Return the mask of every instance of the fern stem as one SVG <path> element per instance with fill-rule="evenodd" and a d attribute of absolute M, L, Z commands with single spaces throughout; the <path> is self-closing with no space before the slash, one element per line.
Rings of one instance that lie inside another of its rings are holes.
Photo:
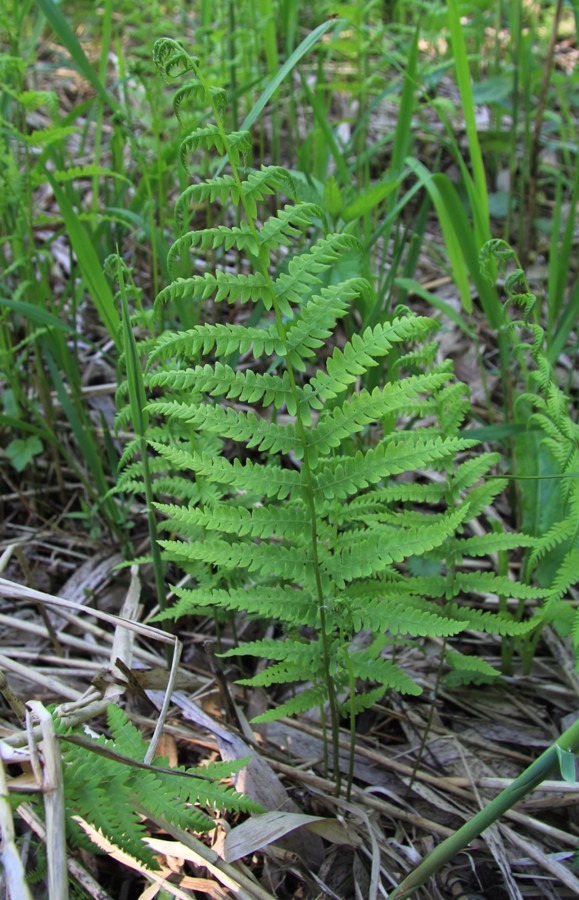
<path fill-rule="evenodd" d="M 348 675 L 350 696 L 349 702 L 350 712 L 350 736 L 349 757 L 347 781 L 346 796 L 347 801 L 351 800 L 354 773 L 355 759 L 356 735 L 356 706 L 355 697 L 356 687 L 355 676 L 351 660 L 348 652 L 347 643 L 342 630 L 340 630 L 340 638 L 345 659 L 345 663 Z"/>
<path fill-rule="evenodd" d="M 258 251 L 257 260 L 259 269 L 264 278 L 271 300 L 279 336 L 286 351 L 285 362 L 288 378 L 296 409 L 296 428 L 303 450 L 302 464 L 305 488 L 304 492 L 310 518 L 312 557 L 320 622 L 320 634 L 322 649 L 325 686 L 328 696 L 332 734 L 333 767 L 337 794 L 339 794 L 341 783 L 339 764 L 339 714 L 335 688 L 331 673 L 330 656 L 330 641 L 318 551 L 318 534 L 313 482 L 306 432 L 300 407 L 300 400 L 293 367 L 289 357 L 286 331 L 269 270 L 270 258 L 266 249 L 262 248 L 264 252 Z M 222 116 L 210 92 L 207 82 L 198 68 L 196 73 L 210 101 L 221 140 L 226 150 L 230 165 L 248 223 L 257 247 L 260 247 L 259 234 L 252 214 L 247 205 L 235 159 L 231 152 L 228 137 L 223 124 Z"/>

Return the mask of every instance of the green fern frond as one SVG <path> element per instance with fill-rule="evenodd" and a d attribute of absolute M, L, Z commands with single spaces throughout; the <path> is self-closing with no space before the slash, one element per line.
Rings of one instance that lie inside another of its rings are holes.
<path fill-rule="evenodd" d="M 579 609 L 575 609 L 572 630 L 572 639 L 573 647 L 576 657 L 579 658 Z"/>
<path fill-rule="evenodd" d="M 175 208 L 176 217 L 180 220 L 184 219 L 187 211 L 192 203 L 219 202 L 224 206 L 229 200 L 237 207 L 242 197 L 249 212 L 252 216 L 257 216 L 257 203 L 272 195 L 285 184 L 291 184 L 287 171 L 279 166 L 263 166 L 259 169 L 249 173 L 246 180 L 239 183 L 229 174 L 221 175 L 198 184 L 191 185 L 184 190 L 178 199 Z"/>
<path fill-rule="evenodd" d="M 171 277 L 175 277 L 183 260 L 184 254 L 197 247 L 203 250 L 213 249 L 223 246 L 225 250 L 235 249 L 241 252 L 246 251 L 254 255 L 258 255 L 261 247 L 270 251 L 281 247 L 289 238 L 301 236 L 302 229 L 310 226 L 315 219 L 321 216 L 321 210 L 314 204 L 304 202 L 296 205 L 286 205 L 280 213 L 267 219 L 257 233 L 244 219 L 239 226 L 227 226 L 223 225 L 187 232 L 175 241 L 170 250 L 166 261 Z M 271 308 L 271 303 L 265 308 Z"/>
<path fill-rule="evenodd" d="M 478 535 L 474 537 L 458 539 L 452 543 L 452 548 L 458 555 L 471 557 L 488 556 L 495 553 L 511 549 L 535 547 L 539 540 L 523 533 L 507 533 L 501 534 L 492 532 L 484 535 Z"/>
<path fill-rule="evenodd" d="M 37 130 L 34 130 L 27 134 L 19 133 L 18 136 L 21 141 L 30 147 L 35 148 L 45 148 L 55 143 L 61 142 L 76 134 L 79 129 L 75 126 L 55 126 Z"/>
<path fill-rule="evenodd" d="M 274 280 L 274 285 L 276 297 L 282 305 L 289 303 L 302 304 L 304 297 L 308 297 L 314 287 L 320 283 L 320 275 L 329 269 L 346 254 L 360 249 L 360 243 L 354 236 L 341 233 L 335 233 L 318 239 L 307 251 L 291 258 L 288 264 L 287 272 L 283 272 Z"/>
<path fill-rule="evenodd" d="M 494 500 L 504 489 L 504 483 L 498 479 L 489 479 L 471 490 L 468 497 L 470 518 L 475 519 L 482 513 L 490 509 Z"/>
<path fill-rule="evenodd" d="M 557 548 L 572 538 L 576 533 L 576 522 L 566 517 L 559 521 L 555 522 L 542 537 L 539 544 L 532 552 L 529 557 L 529 566 L 531 570 L 535 568 L 538 563 Z"/>
<path fill-rule="evenodd" d="M 521 622 L 500 614 L 468 607 L 454 603 L 447 603 L 441 611 L 451 619 L 464 623 L 465 629 L 503 636 L 524 636 L 533 630 L 536 626 L 536 622 L 529 620 Z"/>
<path fill-rule="evenodd" d="M 168 447 L 155 441 L 150 445 L 165 459 L 177 468 L 188 469 L 210 481 L 225 485 L 235 484 L 239 490 L 245 490 L 266 497 L 276 497 L 282 500 L 290 496 L 294 498 L 301 495 L 302 487 L 302 480 L 299 472 L 274 465 L 260 465 L 248 460 L 242 463 L 236 458 L 232 463 L 222 457 L 217 457 L 192 452 L 184 449 Z"/>
<path fill-rule="evenodd" d="M 189 102 L 198 107 L 202 104 L 209 106 L 213 102 L 219 108 L 224 108 L 227 101 L 227 95 L 223 88 L 212 86 L 208 90 L 201 84 L 199 80 L 192 80 L 178 89 L 175 93 L 173 99 L 173 110 L 178 121 L 183 125 L 183 118 L 182 114 L 184 103 Z"/>
<path fill-rule="evenodd" d="M 382 568 L 395 562 L 399 562 L 411 556 L 419 556 L 441 545 L 449 535 L 453 534 L 465 517 L 465 510 L 459 509 L 438 520 L 435 525 L 416 528 L 396 529 L 383 526 L 378 534 L 373 534 L 347 546 L 323 561 L 323 565 L 339 588 L 343 588 L 346 582 L 361 578 L 366 578 L 380 572 Z"/>
<path fill-rule="evenodd" d="M 254 255 L 258 255 L 259 247 L 254 232 L 244 220 L 240 226 L 227 226 L 223 225 L 187 232 L 177 239 L 170 248 L 167 258 L 167 265 L 170 276 L 174 278 L 179 274 L 179 270 L 190 251 L 194 249 L 209 250 L 218 248 L 222 246 L 227 251 L 234 248 L 241 252 L 246 251 Z"/>
<path fill-rule="evenodd" d="M 117 477 L 120 479 L 136 477 L 142 477 L 142 461 L 137 459 L 134 463 L 126 464 L 121 474 Z M 166 473 L 166 465 L 160 457 L 158 458 L 153 458 L 149 460 L 149 469 L 153 475 Z M 151 438 L 152 443 L 154 443 L 154 435 Z M 166 438 L 166 431 L 163 437 Z M 164 442 L 161 446 L 165 446 Z"/>
<path fill-rule="evenodd" d="M 265 407 L 273 405 L 276 410 L 286 405 L 289 413 L 294 415 L 296 411 L 293 389 L 286 371 L 281 376 L 257 373 L 250 369 L 244 371 L 234 370 L 230 366 L 217 362 L 213 365 L 206 365 L 184 370 L 165 371 L 152 376 L 147 385 L 152 389 L 157 387 L 170 388 L 179 391 L 195 391 L 201 393 L 207 393 L 214 397 L 221 396 L 228 400 L 237 399 L 245 403 L 259 403 Z"/>
<path fill-rule="evenodd" d="M 357 691 L 353 699 L 348 697 L 347 702 L 340 704 L 341 713 L 345 717 L 350 716 L 353 706 L 356 717 L 361 713 L 373 706 L 383 698 L 385 690 L 383 686 L 363 692 Z"/>
<path fill-rule="evenodd" d="M 285 504 L 282 517 L 278 505 L 264 505 L 250 509 L 242 506 L 235 507 L 225 503 L 215 503 L 208 507 L 188 508 L 171 504 L 157 503 L 156 508 L 169 517 L 168 527 L 172 529 L 176 526 L 201 528 L 202 530 L 217 531 L 232 535 L 265 538 L 274 536 L 279 537 L 298 538 L 306 532 L 309 524 L 308 512 L 303 504 Z"/>
<path fill-rule="evenodd" d="M 436 599 L 444 597 L 452 589 L 450 584 L 448 575 L 434 575 L 420 576 L 405 574 L 401 576 L 399 572 L 394 571 L 369 582 L 363 582 L 361 586 L 362 597 L 370 588 L 373 592 L 367 596 L 382 596 L 397 599 L 404 597 L 406 602 L 420 608 L 431 609 L 430 605 L 425 601 L 426 605 L 422 607 L 419 601 L 420 597 Z M 348 588 L 348 593 L 352 592 L 352 588 Z M 352 595 L 357 598 L 357 592 Z"/>
<path fill-rule="evenodd" d="M 266 639 L 253 641 L 227 651 L 220 655 L 224 658 L 243 656 L 251 656 L 278 662 L 284 662 L 289 665 L 293 665 L 298 658 L 302 672 L 307 670 L 313 672 L 317 667 L 320 655 L 320 648 L 317 642 L 309 643 L 288 638 L 284 640 Z"/>
<path fill-rule="evenodd" d="M 99 177 L 105 177 L 114 178 L 125 183 L 130 184 L 130 179 L 122 174 L 106 168 L 95 163 L 91 163 L 83 166 L 72 166 L 65 170 L 57 170 L 51 173 L 53 179 L 59 183 L 64 183 L 77 180 Z M 37 186 L 46 182 L 46 175 L 42 172 L 33 171 L 32 176 L 32 184 Z"/>
<path fill-rule="evenodd" d="M 207 539 L 193 542 L 159 540 L 159 543 L 174 560 L 187 563 L 188 561 L 209 563 L 224 570 L 237 571 L 241 569 L 266 577 L 276 576 L 287 581 L 295 581 L 311 589 L 314 583 L 313 561 L 308 558 L 303 548 L 286 547 L 278 544 L 256 544 L 247 542 L 229 543 L 225 541 Z"/>
<path fill-rule="evenodd" d="M 451 435 L 458 433 L 471 409 L 469 390 L 465 385 L 455 383 L 446 386 L 437 396 L 437 401 L 439 405 L 438 416 L 441 431 L 446 434 Z"/>
<path fill-rule="evenodd" d="M 327 454 L 342 443 L 346 438 L 360 431 L 367 425 L 389 414 L 406 410 L 411 402 L 421 393 L 435 390 L 447 381 L 450 375 L 445 372 L 411 377 L 399 382 L 387 384 L 383 389 L 375 388 L 371 394 L 364 390 L 348 399 L 341 405 L 321 414 L 317 426 L 311 429 L 307 437 L 307 443 L 315 461 L 319 454 Z M 356 364 L 352 360 L 350 370 Z"/>
<path fill-rule="evenodd" d="M 532 599 L 547 598 L 551 595 L 551 591 L 511 580 L 507 577 L 488 572 L 479 571 L 475 573 L 456 572 L 455 577 L 457 588 L 463 591 L 482 594 L 489 593 L 520 599 Z"/>
<path fill-rule="evenodd" d="M 281 353 L 287 357 L 287 361 L 298 371 L 306 371 L 306 361 L 315 357 L 317 351 L 332 333 L 337 321 L 347 313 L 351 297 L 356 296 L 355 289 L 349 297 L 345 297 L 339 285 L 331 288 L 325 288 L 316 296 L 302 306 L 299 318 L 293 320 L 287 329 L 285 345 Z"/>
<path fill-rule="evenodd" d="M 160 542 L 166 557 L 184 567 L 190 586 L 176 589 L 177 604 L 161 614 L 162 620 L 209 609 L 239 612 L 279 622 L 279 638 L 251 642 L 225 655 L 265 658 L 271 664 L 242 683 L 260 687 L 308 682 L 313 686 L 289 699 L 282 690 L 282 705 L 258 718 L 262 723 L 327 703 L 334 739 L 338 740 L 340 698 L 352 691 L 352 678 L 366 682 L 369 690 L 349 699 L 356 710 L 390 689 L 417 695 L 421 689 L 387 657 L 392 640 L 408 637 L 450 637 L 468 628 L 517 637 L 539 626 L 537 618 L 523 623 L 468 599 L 473 594 L 548 600 L 551 595 L 487 571 L 460 571 L 461 560 L 540 544 L 519 534 L 464 537 L 471 522 L 492 503 L 505 481 L 488 477 L 500 454 L 458 457 L 479 443 L 459 433 L 469 409 L 468 388 L 455 380 L 451 362 L 436 363 L 437 347 L 430 339 L 436 323 L 402 308 L 391 319 L 356 332 L 351 319 L 339 327 L 355 305 L 365 308 L 374 288 L 356 273 L 367 271 L 359 242 L 350 234 L 323 235 L 324 214 L 317 204 L 295 201 L 291 175 L 277 166 L 252 170 L 239 166 L 240 156 L 252 148 L 245 133 L 226 136 L 217 106 L 224 96 L 213 92 L 194 59 L 170 41 L 156 48 L 157 62 L 166 75 L 195 71 L 200 85 L 186 86 L 176 99 L 177 109 L 194 98 L 214 109 L 217 121 L 192 132 L 181 145 L 182 163 L 200 149 L 225 154 L 231 171 L 185 189 L 177 200 L 176 215 L 187 230 L 174 241 L 167 258 L 171 283 L 157 295 L 156 312 L 173 301 L 196 304 L 195 316 L 208 301 L 220 315 L 219 303 L 258 304 L 246 324 L 203 324 L 186 331 L 162 334 L 149 351 L 147 414 L 163 423 L 148 435 L 155 498 L 169 538 Z M 199 203 L 238 207 L 225 222 L 192 231 L 192 206 Z M 561 400 L 551 391 L 549 402 L 528 405 L 534 415 L 548 416 L 547 441 L 560 434 Z M 537 373 L 529 392 L 546 379 L 538 347 L 539 333 L 531 328 L 526 336 Z M 129 447 L 119 483 L 136 486 L 140 477 L 139 461 Z M 215 270 L 212 260 L 233 250 L 233 271 Z M 370 631 L 370 649 L 361 651 L 354 643 L 361 630 Z M 512 283 L 512 302 L 522 302 L 520 287 Z M 322 363 L 315 356 L 331 340 Z M 355 276 L 340 282 L 340 273 L 347 270 Z M 199 274 L 199 250 L 206 255 Z"/>
<path fill-rule="evenodd" d="M 303 202 L 293 205 L 287 205 L 276 216 L 272 216 L 267 219 L 259 230 L 259 236 L 260 246 L 269 250 L 276 249 L 286 243 L 289 238 L 301 236 L 304 229 L 308 228 L 317 219 L 321 218 L 322 214 L 320 207 L 312 203 Z"/>
<path fill-rule="evenodd" d="M 240 679 L 239 684 L 254 687 L 268 687 L 274 684 L 288 684 L 304 680 L 304 671 L 308 672 L 311 679 L 316 680 L 323 675 L 321 664 L 323 652 L 319 642 L 307 642 L 287 638 L 283 641 L 266 640 L 262 641 L 254 641 L 229 651 L 222 656 L 257 656 L 261 658 L 271 660 L 272 664 L 258 672 L 250 678 Z"/>
<path fill-rule="evenodd" d="M 303 681 L 303 674 L 304 670 L 300 664 L 289 665 L 285 662 L 281 662 L 270 665 L 258 672 L 250 678 L 238 679 L 237 683 L 243 686 L 260 687 L 270 687 L 276 684 L 289 684 Z"/>
<path fill-rule="evenodd" d="M 201 431 L 205 430 L 225 438 L 246 443 L 247 447 L 275 453 L 280 452 L 284 454 L 294 452 L 297 458 L 303 457 L 303 446 L 293 424 L 283 425 L 266 421 L 251 410 L 247 413 L 215 405 L 203 404 L 196 405 L 188 403 L 154 401 L 146 406 L 149 413 L 162 415 L 172 420 L 188 423 Z"/>
<path fill-rule="evenodd" d="M 59 105 L 58 95 L 53 91 L 37 90 L 28 90 L 16 92 L 10 89 L 10 85 L 6 84 L 2 86 L 4 92 L 14 97 L 17 102 L 27 110 L 37 110 L 46 107 L 50 113 L 51 117 L 55 117 L 57 113 Z"/>
<path fill-rule="evenodd" d="M 466 625 L 461 621 L 455 621 L 436 612 L 412 607 L 407 600 L 391 599 L 385 600 L 357 597 L 348 608 L 348 612 L 352 619 L 353 628 L 358 632 L 369 630 L 375 633 L 388 632 L 394 637 L 400 635 L 449 637 L 465 629 Z"/>
<path fill-rule="evenodd" d="M 448 489 L 445 484 L 435 483 L 416 483 L 412 484 L 393 484 L 386 487 L 370 491 L 351 500 L 347 507 L 342 507 L 338 514 L 340 521 L 345 521 L 383 510 L 390 504 L 401 502 L 407 503 L 436 504 L 441 502 L 445 496 Z"/>
<path fill-rule="evenodd" d="M 485 477 L 490 469 L 501 461 L 501 455 L 498 453 L 482 453 L 477 456 L 460 464 L 456 469 L 452 478 L 453 491 L 462 491 L 467 490 L 477 483 L 480 479 Z"/>
<path fill-rule="evenodd" d="M 179 618 L 200 609 L 213 608 L 231 611 L 244 611 L 249 615 L 257 615 L 274 619 L 283 619 L 284 623 L 291 625 L 304 624 L 313 627 L 318 626 L 318 611 L 313 596 L 305 591 L 299 591 L 291 587 L 282 587 L 260 586 L 259 588 L 217 589 L 196 588 L 192 589 L 174 587 L 173 591 L 180 599 L 175 605 L 154 617 L 153 621 Z"/>
<path fill-rule="evenodd" d="M 404 369 L 412 373 L 418 370 L 427 369 L 433 365 L 438 351 L 437 345 L 433 340 L 425 343 L 420 347 L 408 351 L 398 356 L 393 365 L 393 372 L 398 372 Z M 455 383 L 452 387 L 453 392 L 461 396 L 465 391 L 465 386 L 459 383 Z"/>
<path fill-rule="evenodd" d="M 386 355 L 394 344 L 411 339 L 421 340 L 435 325 L 430 319 L 415 317 L 407 319 L 396 319 L 392 322 L 366 329 L 362 335 L 354 335 L 349 343 L 342 349 L 336 347 L 331 356 L 326 362 L 326 372 L 318 371 L 311 383 L 320 397 L 326 399 L 331 399 L 342 392 L 370 367 L 376 365 L 376 360 Z"/>
<path fill-rule="evenodd" d="M 176 78 L 193 71 L 197 71 L 199 64 L 199 59 L 189 54 L 179 41 L 165 37 L 154 42 L 152 54 L 154 63 L 160 73 L 166 78 Z"/>
<path fill-rule="evenodd" d="M 496 669 L 485 660 L 480 657 L 466 655 L 455 650 L 447 650 L 445 656 L 446 661 L 452 668 L 481 676 L 493 678 L 498 678 L 500 674 Z"/>
<path fill-rule="evenodd" d="M 117 706 L 109 706 L 107 714 L 112 740 L 101 737 L 94 740 L 92 753 L 85 739 L 80 746 L 65 740 L 61 742 L 64 765 L 65 794 L 69 816 L 80 815 L 121 848 L 153 869 L 157 867 L 154 855 L 143 841 L 147 831 L 142 816 L 161 817 L 182 827 L 207 832 L 214 827 L 213 819 L 201 809 L 192 805 L 235 811 L 257 811 L 257 806 L 230 788 L 211 781 L 211 777 L 224 778 L 238 770 L 246 761 L 218 767 L 212 774 L 201 769 L 187 770 L 143 765 L 147 746 L 140 733 Z M 71 820 L 70 825 L 79 836 L 79 828 Z"/>
<path fill-rule="evenodd" d="M 553 598 L 561 598 L 567 591 L 569 587 L 576 585 L 579 581 L 579 548 L 574 548 L 565 554 L 564 558 L 558 569 L 557 575 L 552 585 Z"/>

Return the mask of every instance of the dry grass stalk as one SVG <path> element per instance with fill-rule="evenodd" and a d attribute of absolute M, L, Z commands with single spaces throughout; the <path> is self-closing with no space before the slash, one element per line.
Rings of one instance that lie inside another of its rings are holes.
<path fill-rule="evenodd" d="M 2 756 L 0 755 L 0 855 L 3 869 L 7 891 L 7 896 L 13 900 L 32 900 L 30 891 L 26 882 L 25 870 L 16 847 L 14 825 Z"/>
<path fill-rule="evenodd" d="M 45 813 L 48 872 L 48 892 L 49 900 L 67 900 L 69 895 L 68 888 L 67 855 L 65 823 L 65 803 L 60 750 L 56 736 L 52 716 L 39 701 L 30 701 L 28 706 L 39 721 L 42 733 L 42 744 L 43 768 L 42 789 Z"/>
<path fill-rule="evenodd" d="M 130 617 L 137 614 L 140 595 L 137 565 L 131 568 L 131 581 L 123 609 L 125 615 L 112 615 L 75 602 L 34 590 L 0 578 L 0 591 L 5 596 L 23 600 L 30 600 L 76 613 L 84 613 L 116 626 L 110 654 L 111 671 L 119 658 L 130 667 L 133 651 L 133 642 L 126 634 L 138 634 L 173 646 L 172 663 L 168 683 L 159 717 L 147 755 L 147 763 L 153 758 L 168 710 L 172 691 L 176 680 L 181 650 L 181 645 L 177 638 L 159 629 L 138 622 Z M 80 692 L 20 664 L 15 661 L 0 655 L 0 664 L 23 677 L 50 688 L 71 700 L 83 700 Z M 104 698 L 106 706 L 113 699 L 112 694 L 118 694 L 118 689 L 113 685 L 106 689 Z"/>

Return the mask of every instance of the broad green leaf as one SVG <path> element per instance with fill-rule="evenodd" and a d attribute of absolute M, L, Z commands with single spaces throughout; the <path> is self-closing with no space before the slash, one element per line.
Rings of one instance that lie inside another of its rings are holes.
<path fill-rule="evenodd" d="M 36 436 L 32 436 L 25 439 L 15 439 L 9 443 L 5 450 L 6 454 L 15 470 L 21 473 L 27 467 L 34 457 L 42 453 L 44 448 L 40 439 Z"/>

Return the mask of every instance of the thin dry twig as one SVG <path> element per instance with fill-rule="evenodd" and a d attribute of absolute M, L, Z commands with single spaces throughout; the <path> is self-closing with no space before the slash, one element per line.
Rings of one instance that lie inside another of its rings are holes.
<path fill-rule="evenodd" d="M 432 820 L 414 813 L 409 813 L 394 805 L 355 788 L 352 793 L 352 797 L 356 802 L 376 810 L 395 819 L 423 829 L 430 834 L 435 834 L 441 837 L 447 837 L 454 833 L 453 830 Z M 285 764 L 277 760 L 269 759 L 271 767 L 285 774 L 293 780 L 320 790 L 330 796 L 335 790 L 335 784 L 330 780 Z"/>

